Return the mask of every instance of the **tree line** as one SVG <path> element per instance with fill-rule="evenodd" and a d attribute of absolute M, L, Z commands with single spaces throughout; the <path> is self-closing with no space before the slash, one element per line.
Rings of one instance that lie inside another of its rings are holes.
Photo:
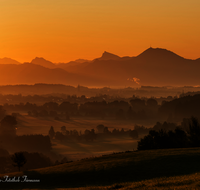
<path fill-rule="evenodd" d="M 94 129 L 88 130 L 87 128 L 82 134 L 82 131 L 77 131 L 76 129 L 72 130 L 67 130 L 65 126 L 62 126 L 60 131 L 55 131 L 53 126 L 51 126 L 48 133 L 51 139 L 54 140 L 52 139 L 58 140 L 62 142 L 64 141 L 75 140 L 79 142 L 85 141 L 89 142 L 90 141 L 92 142 L 98 138 L 103 137 L 116 137 L 125 136 L 129 136 L 134 139 L 137 139 L 138 137 L 138 132 L 135 130 L 131 130 L 131 129 L 126 131 L 122 128 L 121 130 L 117 129 L 114 129 L 111 131 L 105 126 L 101 124 L 96 127 L 96 133 Z"/>
<path fill-rule="evenodd" d="M 200 123 L 199 123 L 197 118 L 193 117 L 189 118 L 191 119 L 184 119 L 180 126 L 173 125 L 177 127 L 173 130 L 169 128 L 163 128 L 156 130 L 150 130 L 148 135 L 147 135 L 138 142 L 138 146 L 137 149 L 140 150 L 157 149 L 178 148 L 196 147 L 200 147 Z"/>

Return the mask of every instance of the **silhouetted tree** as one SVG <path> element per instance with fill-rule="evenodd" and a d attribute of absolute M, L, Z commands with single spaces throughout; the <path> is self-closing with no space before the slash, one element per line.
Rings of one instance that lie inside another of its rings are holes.
<path fill-rule="evenodd" d="M 185 131 L 178 127 L 174 130 L 176 131 L 169 130 L 167 133 L 166 131 L 162 129 L 158 131 L 152 130 L 149 131 L 149 134 L 142 139 L 138 142 L 138 150 L 156 149 L 175 148 L 183 148 L 188 147 L 188 139 L 187 135 Z"/>
<path fill-rule="evenodd" d="M 173 147 L 177 148 L 181 148 L 188 147 L 188 139 L 187 135 L 185 131 L 178 127 L 175 129 L 175 140 L 174 140 L 175 142 L 173 146 Z M 171 136 L 170 136 L 168 131 L 168 135 L 171 139 Z"/>
<path fill-rule="evenodd" d="M 68 161 L 69 160 L 65 157 L 60 161 L 61 165 L 63 163 L 67 163 Z"/>
<path fill-rule="evenodd" d="M 130 106 L 127 112 L 127 115 L 128 119 L 133 119 L 134 115 L 133 116 L 134 113 L 131 106 Z"/>
<path fill-rule="evenodd" d="M 120 134 L 119 129 L 113 129 L 112 134 L 117 135 L 119 135 Z"/>
<path fill-rule="evenodd" d="M 13 166 L 18 167 L 19 172 L 20 170 L 20 168 L 23 167 L 23 166 L 27 161 L 25 157 L 23 152 L 15 152 L 17 153 L 13 153 L 15 154 L 11 156 L 12 161 L 14 162 Z"/>
<path fill-rule="evenodd" d="M 157 122 L 155 126 L 154 124 L 153 130 L 157 130 L 157 131 L 161 129 L 162 128 L 162 124 L 159 122 Z"/>
<path fill-rule="evenodd" d="M 189 131 L 188 131 L 190 142 L 193 147 L 199 147 L 200 145 L 200 125 L 197 118 L 193 117 L 191 117 L 189 125 Z"/>
<path fill-rule="evenodd" d="M 108 127 L 104 127 L 104 129 L 103 133 L 106 134 L 110 134 L 111 133 L 108 129 Z"/>
<path fill-rule="evenodd" d="M 4 117 L 1 122 L 1 125 L 7 125 L 12 126 L 17 125 L 17 122 L 15 117 L 10 115 L 8 115 Z"/>
<path fill-rule="evenodd" d="M 54 102 L 46 102 L 43 106 L 44 109 L 53 110 L 57 110 L 58 108 L 58 103 Z"/>
<path fill-rule="evenodd" d="M 134 129 L 139 133 L 137 134 L 145 134 L 149 132 L 149 129 L 144 127 L 144 126 L 135 125 Z"/>
<path fill-rule="evenodd" d="M 2 108 L 4 107 L 0 105 L 0 118 L 1 120 L 4 116 L 5 118 L 6 111 Z"/>
<path fill-rule="evenodd" d="M 66 134 L 66 126 L 62 126 L 61 128 L 61 132 L 64 134 Z"/>
<path fill-rule="evenodd" d="M 91 131 L 86 129 L 84 133 L 85 137 L 85 140 L 88 141 L 94 141 L 92 140 L 96 139 L 96 135 L 93 128 Z"/>
<path fill-rule="evenodd" d="M 142 100 L 138 98 L 137 98 L 130 100 L 130 102 L 134 110 L 138 111 L 144 109 L 145 105 L 145 100 Z"/>
<path fill-rule="evenodd" d="M 120 132 L 122 135 L 125 133 L 124 129 L 122 128 Z"/>
<path fill-rule="evenodd" d="M 16 126 L 14 125 L 17 125 L 17 122 L 15 117 L 10 115 L 8 115 L 4 117 L 1 122 L 0 130 L 0 134 L 4 136 L 4 137 L 7 136 L 16 136 Z"/>
<path fill-rule="evenodd" d="M 28 116 L 32 116 L 32 112 L 30 111 L 26 112 L 28 113 Z"/>
<path fill-rule="evenodd" d="M 149 99 L 148 99 L 146 103 L 147 105 L 147 106 L 151 107 L 155 107 L 159 104 L 158 103 L 155 99 L 151 98 Z"/>
<path fill-rule="evenodd" d="M 49 131 L 49 135 L 51 139 L 53 139 L 55 135 L 55 132 L 53 127 L 52 125 Z"/>
<path fill-rule="evenodd" d="M 190 120 L 189 118 L 183 118 L 182 122 L 181 123 L 181 127 L 187 131 L 189 130 L 189 126 Z"/>
<path fill-rule="evenodd" d="M 103 133 L 104 131 L 105 126 L 101 124 L 96 127 L 98 132 L 99 133 Z"/>

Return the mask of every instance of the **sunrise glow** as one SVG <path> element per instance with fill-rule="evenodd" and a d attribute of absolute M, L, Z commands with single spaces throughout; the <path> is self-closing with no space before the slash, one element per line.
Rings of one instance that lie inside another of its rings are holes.
<path fill-rule="evenodd" d="M 153 1 L 143 0 L 119 0 L 115 1 L 107 0 L 96 1 L 90 0 L 33 0 L 0 0 L 0 29 L 1 27 L 0 36 L 0 57 L 9 57 L 21 62 L 30 61 L 37 56 L 45 58 L 54 62 L 65 62 L 81 58 L 88 59 L 92 59 L 100 56 L 103 51 L 108 51 L 116 54 L 120 56 L 132 56 L 137 55 L 150 46 L 169 49 L 187 58 L 195 59 L 200 57 L 200 27 L 199 23 L 200 13 L 200 0 L 194 0 L 188 1 L 184 0 L 168 1 L 151 0 Z"/>

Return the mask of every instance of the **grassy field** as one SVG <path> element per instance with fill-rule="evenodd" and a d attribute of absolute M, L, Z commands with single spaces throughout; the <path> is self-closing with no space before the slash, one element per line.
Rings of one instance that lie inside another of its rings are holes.
<path fill-rule="evenodd" d="M 66 126 L 67 130 L 72 130 L 77 129 L 75 130 L 84 132 L 87 129 L 96 129 L 97 125 L 102 124 L 108 127 L 108 129 L 112 131 L 114 128 L 119 129 L 125 128 L 123 130 L 134 129 L 135 124 L 141 125 L 139 124 L 141 123 L 136 123 L 133 121 L 127 120 L 123 120 L 107 119 L 103 120 L 98 118 L 81 118 L 83 117 L 76 118 L 72 118 L 69 120 L 62 119 L 58 120 L 48 117 L 33 117 L 25 115 L 22 116 L 18 116 L 17 118 L 18 122 L 18 128 L 17 133 L 18 135 L 29 134 L 40 134 L 47 135 L 50 128 L 52 126 L 54 127 L 55 131 L 60 131 L 60 130 L 62 126 Z M 145 127 L 152 127 L 154 123 L 150 125 L 145 125 Z"/>
<path fill-rule="evenodd" d="M 199 188 L 200 172 L 200 148 L 189 148 L 187 149 L 177 149 L 155 150 L 140 151 L 132 152 L 120 153 L 93 158 L 80 160 L 73 162 L 45 168 L 30 171 L 26 171 L 19 173 L 8 174 L 10 177 L 13 176 L 27 175 L 31 179 L 40 179 L 40 183 L 17 183 L 13 184 L 11 183 L 3 184 L 5 188 L 21 188 L 50 189 L 54 189 L 77 188 L 81 187 L 81 189 L 97 189 L 134 189 L 132 188 L 141 189 L 166 189 L 183 188 L 183 189 L 192 187 Z"/>
<path fill-rule="evenodd" d="M 53 152 L 58 153 L 56 154 L 61 154 L 66 157 L 70 160 L 78 160 L 84 158 L 99 156 L 106 154 L 111 154 L 115 152 L 122 152 L 130 150 L 130 151 L 138 149 L 137 148 L 137 143 L 138 139 L 134 140 L 130 137 L 124 137 L 114 138 L 106 137 L 108 138 L 103 138 L 97 139 L 93 142 L 75 142 L 65 141 L 61 143 L 62 142 L 53 140 Z"/>
<path fill-rule="evenodd" d="M 134 129 L 134 123 L 129 121 L 123 120 L 125 121 L 109 120 L 88 119 L 78 118 L 69 120 L 56 120 L 48 118 L 44 118 L 36 117 L 38 118 L 23 115 L 18 117 L 17 135 L 32 134 L 40 134 L 47 135 L 51 125 L 53 126 L 55 131 L 60 131 L 62 126 L 66 126 L 67 130 L 73 130 L 75 129 L 83 133 L 87 129 L 96 129 L 97 124 L 102 124 L 106 126 L 111 130 L 115 128 L 121 130 L 123 127 L 125 130 L 130 129 Z M 134 140 L 130 137 L 126 137 L 112 138 L 102 138 L 98 139 L 93 142 L 82 142 L 80 143 L 75 141 L 73 142 L 66 141 L 62 142 L 53 140 L 53 152 L 64 155 L 66 157 L 70 160 L 76 160 L 88 157 L 100 156 L 104 154 L 110 154 L 114 152 L 120 152 L 130 150 L 136 150 L 137 146 L 137 142 L 139 139 Z"/>
<path fill-rule="evenodd" d="M 62 154 L 70 160 L 77 160 L 77 161 L 41 169 L 8 174 L 9 177 L 15 177 L 27 175 L 29 179 L 39 179 L 40 183 L 6 183 L 0 182 L 0 189 L 55 189 L 62 190 L 66 189 L 81 190 L 101 190 L 122 189 L 126 190 L 131 189 L 200 189 L 200 148 L 174 149 L 138 151 L 131 151 L 136 149 L 138 140 L 134 140 L 129 137 L 112 138 L 108 137 L 100 138 L 93 142 L 80 142 L 64 141 L 62 142 L 53 140 L 53 151 L 57 153 Z M 115 128 L 134 129 L 134 123 L 127 121 L 88 119 L 81 118 L 68 120 L 55 120 L 48 118 L 37 118 L 26 116 L 18 116 L 18 128 L 17 135 L 30 134 L 40 134 L 47 135 L 50 126 L 54 126 L 55 131 L 60 131 L 60 127 L 65 125 L 69 131 L 75 129 L 82 132 L 86 129 L 95 129 L 98 124 L 103 124 L 111 130 Z M 1 178 L 6 174 L 0 174 Z"/>

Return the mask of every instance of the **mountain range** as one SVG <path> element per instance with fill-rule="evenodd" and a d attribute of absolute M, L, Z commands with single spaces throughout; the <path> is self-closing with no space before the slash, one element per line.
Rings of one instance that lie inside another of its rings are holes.
<path fill-rule="evenodd" d="M 29 63 L 20 63 L 12 59 L 6 58 L 0 59 L 0 68 L 1 74 L 0 79 L 0 85 L 13 84 L 23 84 L 46 83 L 50 83 L 54 84 L 57 83 L 76 86 L 79 85 L 98 87 L 106 86 L 117 87 L 124 87 L 126 86 L 137 87 L 141 85 L 162 86 L 171 86 L 200 85 L 200 77 L 199 73 L 200 67 L 200 58 L 195 60 L 190 59 L 186 59 L 168 50 L 160 48 L 149 48 L 137 56 L 131 57 L 121 57 L 105 51 L 102 56 L 93 60 L 87 60 L 81 59 L 69 62 L 70 63 L 53 63 L 50 61 L 37 57 Z"/>

